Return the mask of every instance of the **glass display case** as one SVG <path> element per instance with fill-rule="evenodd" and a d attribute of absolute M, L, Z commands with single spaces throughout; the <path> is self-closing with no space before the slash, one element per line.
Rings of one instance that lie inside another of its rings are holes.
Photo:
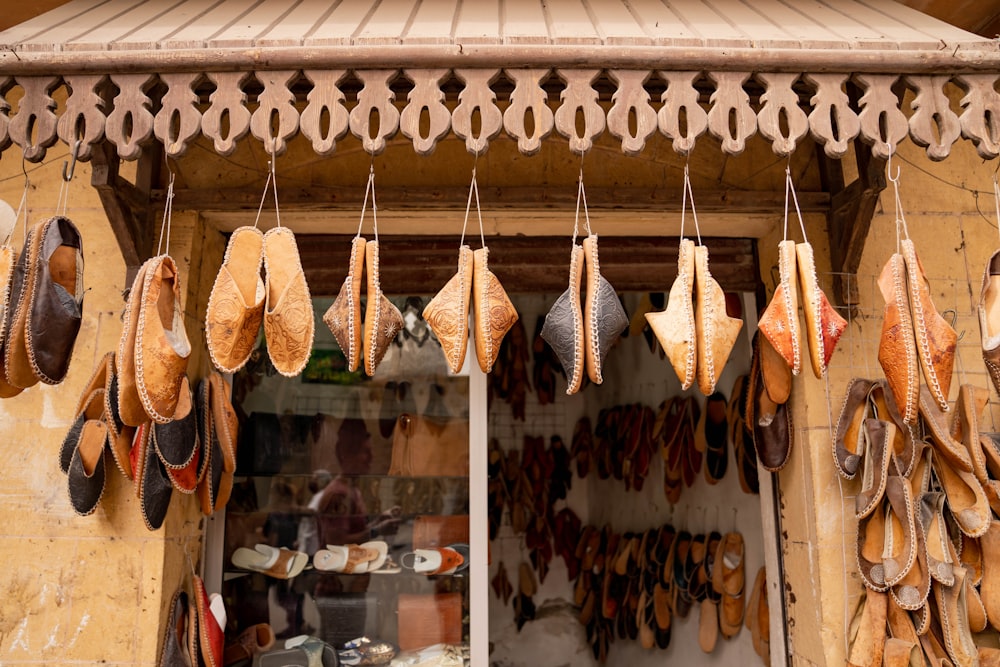
<path fill-rule="evenodd" d="M 316 336 L 310 361 L 300 377 L 284 378 L 271 367 L 262 345 L 247 366 L 233 377 L 233 402 L 240 414 L 241 428 L 234 489 L 224 515 L 211 519 L 208 561 L 215 559 L 223 576 L 218 583 L 229 614 L 228 632 L 234 636 L 257 624 L 269 623 L 279 648 L 289 638 L 308 634 L 343 652 L 359 638 L 390 645 L 400 652 L 417 652 L 435 644 L 453 646 L 467 661 L 471 635 L 472 581 L 485 578 L 485 527 L 479 543 L 474 546 L 470 524 L 470 420 L 475 393 L 485 412 L 485 382 L 479 370 L 450 374 L 439 344 L 420 315 L 427 297 L 392 298 L 404 316 L 405 325 L 372 378 L 347 368 L 344 355 L 321 318 L 333 299 L 314 299 Z"/>

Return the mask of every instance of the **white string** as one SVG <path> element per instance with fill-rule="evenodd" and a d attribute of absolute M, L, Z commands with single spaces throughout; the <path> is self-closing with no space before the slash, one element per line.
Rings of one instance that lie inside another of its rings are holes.
<path fill-rule="evenodd" d="M 791 195 L 797 216 L 803 236 L 803 241 L 808 242 L 807 235 L 793 182 L 791 177 L 790 168 L 786 166 L 785 202 L 784 211 L 784 240 L 787 240 L 788 214 L 789 192 Z"/>
<path fill-rule="evenodd" d="M 160 236 L 156 255 L 160 255 L 165 246 L 165 254 L 169 255 L 169 243 L 171 230 L 172 216 L 172 203 L 174 196 L 174 190 L 175 174 L 171 173 L 169 179 L 164 212 L 161 224 Z"/>
<path fill-rule="evenodd" d="M 25 158 L 22 151 L 22 170 L 24 173 L 24 186 L 21 200 L 18 207 L 15 218 L 15 226 L 17 220 L 23 212 L 24 218 L 22 229 L 22 242 L 26 243 L 27 239 L 28 213 L 28 194 L 30 187 L 30 179 L 25 167 Z"/>
<path fill-rule="evenodd" d="M 369 193 L 374 191 L 374 175 L 373 164 L 370 168 L 370 173 L 365 188 L 362 210 L 357 233 L 356 238 L 361 237 L 362 228 L 367 208 Z"/>
<path fill-rule="evenodd" d="M 463 224 L 460 246 L 464 246 L 464 241 L 466 233 L 468 219 L 473 199 L 475 197 L 477 215 L 478 219 L 482 247 L 486 247 L 484 235 L 484 229 L 482 220 L 477 178 L 477 169 L 474 164 L 472 174 Z"/>
<path fill-rule="evenodd" d="M 579 231 L 579 216 L 581 201 L 582 201 L 585 217 L 585 223 L 588 236 L 592 234 L 587 203 L 583 178 L 583 169 L 581 165 L 578 183 L 578 193 L 575 212 L 573 240 L 573 245 L 575 246 Z"/>
<path fill-rule="evenodd" d="M 691 184 L 689 176 L 689 167 L 686 162 L 684 170 L 684 178 L 682 202 L 682 213 L 681 236 L 682 240 L 684 235 L 685 215 L 688 201 L 690 200 L 690 205 L 695 226 L 697 240 L 699 246 L 702 245 L 700 234 L 700 227 L 698 222 Z"/>
<path fill-rule="evenodd" d="M 67 211 L 69 191 L 68 188 L 68 183 L 65 179 L 60 179 L 60 185 L 55 208 L 55 212 L 57 216 L 65 216 Z"/>
<path fill-rule="evenodd" d="M 280 214 L 276 182 L 276 174 L 275 167 L 276 157 L 272 150 L 271 158 L 268 163 L 269 168 L 257 214 L 254 224 L 255 229 L 258 226 L 264 203 L 268 194 L 269 188 L 273 190 L 276 220 L 277 227 L 281 227 Z M 174 180 L 172 174 L 171 180 Z"/>

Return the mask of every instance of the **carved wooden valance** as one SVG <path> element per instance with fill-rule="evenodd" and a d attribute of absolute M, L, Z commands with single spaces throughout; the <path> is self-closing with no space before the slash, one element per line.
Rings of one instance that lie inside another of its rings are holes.
<path fill-rule="evenodd" d="M 124 160 L 136 160 L 147 142 L 160 141 L 167 156 L 179 157 L 201 133 L 220 155 L 229 155 L 248 133 L 277 155 L 285 151 L 288 141 L 300 131 L 319 155 L 330 155 L 348 131 L 360 139 L 366 151 L 377 155 L 400 130 L 419 154 L 429 154 L 450 130 L 466 143 L 469 152 L 482 153 L 502 131 L 516 141 L 520 152 L 530 156 L 553 132 L 566 139 L 571 152 L 585 152 L 605 130 L 620 141 L 624 154 L 639 154 L 656 131 L 670 139 L 676 152 L 687 155 L 706 132 L 718 139 L 725 154 L 740 155 L 750 137 L 759 132 L 780 156 L 790 155 L 808 132 L 832 159 L 844 156 L 855 137 L 865 141 L 877 158 L 885 158 L 908 134 L 934 160 L 944 159 L 960 135 L 973 142 L 982 158 L 995 158 L 1000 152 L 1000 100 L 996 74 L 930 75 L 757 73 L 611 69 L 439 69 L 277 70 L 247 72 L 41 76 L 0 77 L 0 151 L 16 144 L 28 161 L 39 162 L 56 140 L 77 148 L 78 158 L 88 160 L 94 144 L 106 137 Z M 953 108 L 948 87 L 954 82 L 964 91 L 959 109 Z M 54 95 L 60 86 L 66 89 L 65 103 L 57 106 Z"/>

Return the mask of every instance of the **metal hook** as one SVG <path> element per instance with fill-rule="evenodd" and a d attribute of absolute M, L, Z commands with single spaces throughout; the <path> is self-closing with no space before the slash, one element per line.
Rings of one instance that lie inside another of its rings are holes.
<path fill-rule="evenodd" d="M 898 184 L 901 171 L 901 169 L 897 164 L 895 174 L 893 177 L 892 166 L 893 147 L 889 143 L 888 155 L 886 167 L 888 179 L 895 184 Z"/>
<path fill-rule="evenodd" d="M 957 322 L 958 317 L 958 313 L 956 309 L 947 309 L 941 312 L 942 317 L 947 317 L 950 313 L 950 326 L 954 329 Z M 959 334 L 957 340 L 956 338 L 956 343 L 962 340 L 966 334 L 966 330 L 964 328 Z"/>
<path fill-rule="evenodd" d="M 77 163 L 81 140 L 78 139 L 74 141 L 71 151 L 69 161 L 64 161 L 62 169 L 62 178 L 67 183 L 71 182 L 74 176 L 76 163 Z"/>

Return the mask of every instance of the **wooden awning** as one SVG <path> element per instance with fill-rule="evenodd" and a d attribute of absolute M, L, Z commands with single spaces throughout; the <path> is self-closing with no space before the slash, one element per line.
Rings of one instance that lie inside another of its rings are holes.
<path fill-rule="evenodd" d="M 426 155 L 448 131 L 464 139 L 470 152 L 482 152 L 501 131 L 516 140 L 522 153 L 532 154 L 553 131 L 567 138 L 571 150 L 582 153 L 605 130 L 618 139 L 625 154 L 640 153 L 651 133 L 662 132 L 685 155 L 706 130 L 719 139 L 726 154 L 740 154 L 748 137 L 758 132 L 783 156 L 809 131 L 831 157 L 841 157 L 858 135 L 882 158 L 908 134 L 935 159 L 943 159 L 960 135 L 973 140 L 985 158 L 1000 153 L 1000 96 L 994 86 L 1000 66 L 999 45 L 888 0 L 814 0 L 806 3 L 777 0 L 491 0 L 223 0 L 76 0 L 0 34 L 0 148 L 14 142 L 31 162 L 44 159 L 45 149 L 60 139 L 86 161 L 92 144 L 106 138 L 124 160 L 137 159 L 144 144 L 156 138 L 169 156 L 180 156 L 195 137 L 203 134 L 223 156 L 248 132 L 280 155 L 290 137 L 302 132 L 320 156 L 334 152 L 337 140 L 350 129 L 374 155 L 399 131 L 412 140 L 415 151 Z M 960 111 L 951 106 L 945 87 L 953 81 L 967 90 Z M 915 93 L 912 115 L 900 106 L 907 87 Z M 63 85 L 69 94 L 65 106 L 54 103 L 53 92 Z"/>

